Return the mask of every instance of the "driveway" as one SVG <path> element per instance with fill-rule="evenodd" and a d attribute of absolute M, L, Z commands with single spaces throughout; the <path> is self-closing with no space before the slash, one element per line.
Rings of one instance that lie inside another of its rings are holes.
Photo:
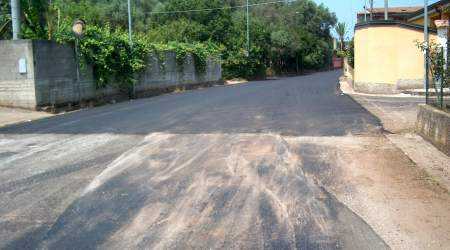
<path fill-rule="evenodd" d="M 450 217 L 448 192 L 426 178 L 425 174 L 413 166 L 410 159 L 384 137 L 380 121 L 348 96 L 339 94 L 335 87 L 340 72 L 325 72 L 305 76 L 211 88 L 138 100 L 76 112 L 0 129 L 0 247 L 12 249 L 42 248 L 57 249 L 81 249 L 102 248 L 106 249 L 149 248 L 163 249 L 210 248 L 328 249 L 381 249 L 413 246 L 438 249 L 450 243 Z"/>

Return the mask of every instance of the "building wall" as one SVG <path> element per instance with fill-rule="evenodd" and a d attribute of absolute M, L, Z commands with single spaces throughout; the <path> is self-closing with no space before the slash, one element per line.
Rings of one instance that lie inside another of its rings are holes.
<path fill-rule="evenodd" d="M 30 40 L 21 40 L 17 41 L 5 40 L 0 40 L 0 105 L 5 106 L 12 106 L 24 108 L 32 108 L 36 106 L 34 83 L 34 69 L 32 44 Z M 22 57 L 26 62 L 26 73 L 19 73 L 19 61 Z"/>
<path fill-rule="evenodd" d="M 49 41 L 17 40 L 19 41 L 0 41 L 0 105 L 33 109 L 42 106 L 75 102 L 120 94 L 119 90 L 111 86 L 101 89 L 96 89 L 91 66 L 79 67 L 79 77 L 77 77 L 77 66 L 74 48 L 66 45 L 62 45 Z M 194 84 L 218 82 L 221 78 L 221 61 L 209 59 L 207 64 L 205 72 L 196 72 L 194 58 L 189 54 L 183 65 L 177 65 L 176 56 L 174 52 L 168 52 L 165 57 L 165 62 L 159 62 L 157 58 L 151 55 L 149 56 L 147 69 L 137 77 L 138 81 L 135 90 L 139 92 L 151 91 L 170 87 Z M 26 58 L 28 65 L 28 72 L 24 74 L 18 74 L 18 58 Z"/>
<path fill-rule="evenodd" d="M 357 28 L 355 31 L 355 53 L 354 86 L 356 91 L 371 93 L 397 93 L 400 89 L 411 88 L 419 88 L 423 85 L 424 67 L 424 63 L 423 54 L 416 45 L 416 41 L 423 41 L 423 32 L 417 29 L 409 28 L 398 25 L 374 25 Z M 435 39 L 435 35 L 431 34 L 431 40 Z"/>

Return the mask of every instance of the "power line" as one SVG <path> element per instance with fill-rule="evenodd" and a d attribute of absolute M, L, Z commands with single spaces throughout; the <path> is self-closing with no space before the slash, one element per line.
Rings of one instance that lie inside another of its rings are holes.
<path fill-rule="evenodd" d="M 256 6 L 275 4 L 284 3 L 291 3 L 297 1 L 295 0 L 282 0 L 267 2 L 249 4 L 248 0 L 246 0 L 246 5 L 230 6 L 215 8 L 194 9 L 186 10 L 164 11 L 147 12 L 147 14 L 153 15 L 156 14 L 167 14 L 184 13 L 201 12 L 205 12 L 218 10 L 233 9 L 246 8 L 246 49 L 247 57 L 249 54 L 250 47 L 249 14 L 249 7 Z"/>
<path fill-rule="evenodd" d="M 148 14 L 169 14 L 180 13 L 199 12 L 210 11 L 219 10 L 230 9 L 247 8 L 247 5 L 241 5 L 237 6 L 231 6 L 215 8 L 194 9 L 186 10 L 166 11 L 160 11 L 152 12 L 148 12 Z M 295 1 L 278 0 L 280 1 L 275 1 L 259 3 L 251 4 L 248 5 L 249 7 L 254 6 L 267 5 L 272 4 L 285 3 L 289 2 L 293 2 Z"/>

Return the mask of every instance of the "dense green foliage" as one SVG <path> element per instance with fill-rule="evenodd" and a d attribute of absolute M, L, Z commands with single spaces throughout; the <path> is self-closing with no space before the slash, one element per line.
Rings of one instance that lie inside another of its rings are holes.
<path fill-rule="evenodd" d="M 152 43 L 146 36 L 138 35 L 133 37 L 133 43 L 131 44 L 127 33 L 119 29 L 112 30 L 108 25 L 103 27 L 95 26 L 88 26 L 82 39 L 79 39 L 79 51 L 84 61 L 92 66 L 95 79 L 98 87 L 103 87 L 110 83 L 114 83 L 120 88 L 126 91 L 131 91 L 136 79 L 137 74 L 143 70 L 149 62 L 148 57 L 151 54 L 160 61 L 159 65 L 163 67 L 166 53 L 170 51 L 176 53 L 177 62 L 182 66 L 187 54 L 192 54 L 198 71 L 205 71 L 206 63 L 208 58 L 218 58 L 220 50 L 214 44 L 208 43 L 188 43 L 171 42 L 164 44 L 160 44 Z M 74 42 L 75 38 L 70 31 L 70 25 L 65 25 L 66 28 L 60 28 L 55 35 L 56 40 L 63 43 Z"/>
<path fill-rule="evenodd" d="M 131 55 L 132 66 L 113 71 L 121 74 L 123 69 L 127 76 L 124 82 L 130 82 L 129 76 L 141 69 L 139 56 L 151 52 L 152 45 L 145 46 L 139 42 L 154 44 L 184 44 L 176 47 L 180 55 L 187 50 L 196 50 L 196 60 L 201 62 L 207 50 L 198 51 L 199 44 L 209 44 L 202 47 L 220 47 L 224 77 L 244 77 L 249 78 L 264 77 L 267 72 L 285 73 L 324 68 L 330 65 L 332 50 L 332 41 L 329 30 L 336 24 L 336 16 L 322 5 L 317 5 L 311 0 L 287 1 L 283 3 L 250 6 L 250 49 L 246 51 L 246 21 L 245 8 L 239 7 L 245 4 L 244 0 L 132 0 L 133 31 L 136 36 L 136 48 L 129 45 L 126 38 L 127 20 L 127 1 L 121 0 L 53 0 L 51 5 L 48 0 L 21 0 L 24 13 L 23 36 L 27 38 L 61 39 L 59 33 L 65 30 L 77 18 L 83 18 L 88 25 L 88 33 L 81 43 L 81 50 L 85 56 L 93 60 L 117 60 L 116 64 L 123 65 L 122 55 Z M 99 84 L 101 87 L 109 74 L 100 73 Z M 209 11 L 183 12 L 180 11 L 194 9 L 213 9 Z M 108 69 L 98 66 L 98 72 Z M 265 2 L 254 0 L 250 4 Z M 108 51 L 112 48 L 119 50 L 116 52 Z M 66 42 L 71 34 L 67 33 Z M 93 55 L 101 51 L 102 55 Z"/>
<path fill-rule="evenodd" d="M 160 14 L 152 15 L 149 34 L 152 39 L 162 42 L 174 40 L 186 42 L 210 40 L 225 47 L 223 55 L 223 65 L 225 77 L 233 77 L 238 76 L 251 78 L 264 75 L 268 66 L 277 73 L 290 72 L 297 72 L 304 69 L 316 69 L 328 66 L 332 52 L 330 29 L 336 22 L 336 17 L 328 9 L 309 0 L 279 4 L 251 6 L 250 25 L 250 49 L 248 58 L 246 51 L 246 22 L 245 9 L 241 8 L 226 9 L 207 12 Z M 244 5 L 244 1 L 167 0 L 158 11 L 168 11 L 194 9 L 234 7 Z"/>
<path fill-rule="evenodd" d="M 10 39 L 11 37 L 11 21 L 10 8 L 9 1 L 4 0 L 0 0 L 0 39 Z"/>
<path fill-rule="evenodd" d="M 350 42 L 349 40 L 348 46 L 346 50 L 346 57 L 348 58 L 348 62 L 353 69 L 354 67 L 354 40 L 353 38 Z"/>

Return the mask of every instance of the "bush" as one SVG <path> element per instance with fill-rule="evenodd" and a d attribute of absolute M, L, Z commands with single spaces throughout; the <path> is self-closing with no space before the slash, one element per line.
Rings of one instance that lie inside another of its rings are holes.
<path fill-rule="evenodd" d="M 245 49 L 241 49 L 237 51 L 232 51 L 228 53 L 226 60 L 224 60 L 222 65 L 223 69 L 223 77 L 226 79 L 241 77 L 248 79 L 264 78 L 265 76 L 266 67 L 264 61 L 264 55 L 259 47 L 251 47 L 248 57 Z"/>
<path fill-rule="evenodd" d="M 346 57 L 348 58 L 348 62 L 351 67 L 354 68 L 354 39 L 353 39 L 349 42 L 348 47 L 346 51 Z"/>

